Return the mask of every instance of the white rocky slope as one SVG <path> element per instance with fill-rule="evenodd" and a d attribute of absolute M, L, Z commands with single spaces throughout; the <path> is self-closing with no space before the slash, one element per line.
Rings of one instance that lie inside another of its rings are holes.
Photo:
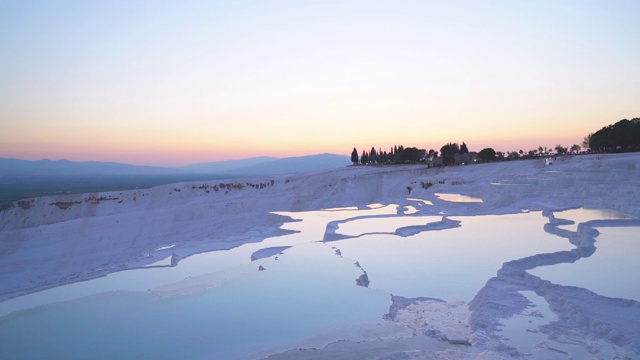
<path fill-rule="evenodd" d="M 640 218 L 640 154 L 623 154 L 566 157 L 545 168 L 542 159 L 429 169 L 421 165 L 382 167 L 351 167 L 323 172 L 227 181 L 215 181 L 173 184 L 144 190 L 53 196 L 22 200 L 0 214 L 0 300 L 64 283 L 101 276 L 114 271 L 146 265 L 159 260 L 151 255 L 172 255 L 172 263 L 176 264 L 180 259 L 198 252 L 231 248 L 248 241 L 256 241 L 286 232 L 277 226 L 289 219 L 271 213 L 277 211 L 302 211 L 377 203 L 390 204 L 413 204 L 416 198 L 428 200 L 438 205 L 422 211 L 452 215 L 515 213 L 525 209 L 534 210 L 564 209 L 581 206 L 615 210 Z M 485 202 L 471 208 L 440 200 L 434 193 L 455 193 L 481 197 Z M 172 245 L 165 253 L 153 250 Z"/>
<path fill-rule="evenodd" d="M 385 321 L 404 327 L 409 332 L 377 335 L 365 341 L 337 341 L 319 349 L 293 350 L 272 354 L 273 359 L 317 358 L 322 359 L 351 359 L 354 353 L 365 354 L 371 359 L 448 358 L 527 358 L 502 332 L 512 319 L 525 316 L 530 323 L 536 314 L 530 313 L 530 302 L 540 298 L 558 319 L 538 327 L 543 348 L 535 350 L 539 358 L 640 358 L 640 303 L 633 300 L 608 298 L 578 287 L 558 285 L 534 276 L 530 270 L 543 265 L 571 263 L 595 253 L 594 241 L 600 227 L 640 225 L 640 154 L 568 156 L 545 168 L 541 160 L 521 161 L 430 169 L 418 165 L 386 167 L 350 167 L 331 171 L 220 182 L 216 181 L 175 184 L 144 190 L 46 197 L 20 201 L 12 208 L 0 213 L 0 301 L 18 297 L 5 303 L 23 301 L 20 295 L 63 284 L 98 277 L 119 270 L 144 266 L 173 266 L 186 257 L 200 252 L 225 249 L 286 233 L 279 225 L 292 219 L 273 213 L 355 206 L 363 208 L 372 203 L 397 204 L 399 218 L 415 212 L 421 215 L 435 215 L 442 220 L 422 226 L 396 227 L 397 234 L 405 237 L 417 232 L 458 226 L 459 222 L 444 216 L 519 213 L 524 210 L 542 210 L 549 220 L 544 231 L 566 239 L 575 249 L 531 256 L 506 262 L 469 303 L 448 302 L 440 299 L 393 296 Z M 578 207 L 616 210 L 636 219 L 589 221 L 582 223 L 575 231 L 559 227 L 568 221 L 554 215 L 554 211 Z M 484 202 L 469 204 L 444 201 L 437 193 L 462 194 L 482 198 Z M 313 239 L 330 241 L 346 235 L 336 233 L 336 222 L 328 222 Z M 286 247 L 256 251 L 255 256 L 270 256 Z M 426 200 L 435 206 L 425 206 Z"/>

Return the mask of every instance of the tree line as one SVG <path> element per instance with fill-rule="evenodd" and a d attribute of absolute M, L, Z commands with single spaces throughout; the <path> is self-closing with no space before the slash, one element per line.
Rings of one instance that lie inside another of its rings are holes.
<path fill-rule="evenodd" d="M 604 127 L 594 133 L 591 133 L 584 138 L 583 145 L 595 152 L 623 152 L 640 151 L 640 118 L 634 118 L 630 120 L 624 119 L 619 121 L 614 124 Z"/>
<path fill-rule="evenodd" d="M 460 145 L 454 142 L 449 142 L 441 147 L 440 151 L 420 149 L 413 147 L 393 146 L 388 153 L 379 149 L 377 152 L 373 146 L 369 152 L 363 151 L 360 156 L 357 149 L 353 148 L 351 155 L 351 160 L 354 164 L 387 164 L 424 163 L 431 162 L 435 159 L 441 159 L 436 165 L 453 165 L 457 164 L 456 155 L 474 154 L 474 156 L 463 158 L 467 160 L 473 158 L 482 162 L 503 161 L 523 159 L 530 159 L 555 155 L 575 154 L 580 152 L 582 146 L 575 144 L 569 148 L 558 144 L 554 147 L 547 147 L 539 146 L 537 149 L 502 152 L 497 152 L 492 148 L 485 148 L 476 153 L 470 153 L 465 142 Z"/>
<path fill-rule="evenodd" d="M 614 124 L 604 127 L 600 130 L 584 137 L 582 147 L 577 144 L 567 147 L 558 144 L 554 147 L 547 147 L 539 146 L 538 148 L 525 151 L 521 149 L 517 151 L 497 152 L 492 148 L 485 148 L 474 154 L 480 162 L 484 162 L 539 158 L 553 155 L 578 154 L 583 147 L 592 152 L 615 152 L 640 151 L 640 118 L 635 118 L 631 120 L 623 119 Z M 355 164 L 397 164 L 427 162 L 431 162 L 435 159 L 442 160 L 437 164 L 446 165 L 456 164 L 456 155 L 464 155 L 470 153 L 465 142 L 460 143 L 450 142 L 441 147 L 440 151 L 420 149 L 415 147 L 394 146 L 390 148 L 388 152 L 373 146 L 369 152 L 363 150 L 361 155 L 354 146 L 351 156 L 351 161 Z"/>
<path fill-rule="evenodd" d="M 361 156 L 355 146 L 351 154 L 351 161 L 355 164 L 393 164 L 426 162 L 428 160 L 432 160 L 440 154 L 446 164 L 453 163 L 455 154 L 464 154 L 469 153 L 468 147 L 463 141 L 461 145 L 451 142 L 442 146 L 439 152 L 433 149 L 427 150 L 414 147 L 405 147 L 402 145 L 396 145 L 390 148 L 389 152 L 374 148 L 373 146 L 369 152 L 362 150 Z"/>
<path fill-rule="evenodd" d="M 404 145 L 396 145 L 390 148 L 389 152 L 383 151 L 380 147 L 377 151 L 373 146 L 369 152 L 363 150 L 362 154 L 360 156 L 355 146 L 351 154 L 351 161 L 355 164 L 361 163 L 362 164 L 394 164 L 410 162 L 418 162 L 422 160 L 427 153 L 424 149 L 420 149 L 413 147 L 404 148 Z"/>

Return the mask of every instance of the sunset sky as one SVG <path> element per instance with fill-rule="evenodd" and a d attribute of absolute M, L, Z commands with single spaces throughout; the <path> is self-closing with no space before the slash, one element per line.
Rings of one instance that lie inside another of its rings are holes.
<path fill-rule="evenodd" d="M 286 157 L 328 152 L 349 155 L 352 149 L 388 148 L 395 144 L 437 150 L 448 141 L 465 142 L 472 152 L 489 146 L 501 151 L 579 144 L 585 135 L 624 118 L 640 117 L 640 1 L 172 1 L 0 1 L 0 156 L 33 160 L 42 159 L 95 160 L 166 166 L 258 156 Z"/>

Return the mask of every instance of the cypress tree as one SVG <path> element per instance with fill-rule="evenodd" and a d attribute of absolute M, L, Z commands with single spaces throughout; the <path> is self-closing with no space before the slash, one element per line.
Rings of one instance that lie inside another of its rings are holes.
<path fill-rule="evenodd" d="M 369 161 L 372 162 L 376 161 L 378 156 L 374 147 L 372 147 L 370 152 L 369 155 Z"/>
<path fill-rule="evenodd" d="M 358 163 L 358 153 L 355 147 L 354 148 L 351 154 L 351 160 L 354 165 Z"/>

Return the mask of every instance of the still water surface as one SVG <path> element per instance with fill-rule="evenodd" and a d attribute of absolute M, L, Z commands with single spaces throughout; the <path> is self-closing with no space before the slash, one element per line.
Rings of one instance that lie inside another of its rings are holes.
<path fill-rule="evenodd" d="M 49 358 L 210 358 L 241 359 L 287 349 L 296 345 L 319 346 L 338 339 L 358 339 L 356 328 L 361 325 L 382 323 L 382 315 L 389 310 L 391 294 L 408 297 L 427 296 L 452 301 L 470 301 L 505 262 L 541 253 L 551 253 L 575 248 L 567 240 L 543 231 L 548 219 L 539 212 L 504 215 L 448 217 L 450 228 L 429 231 L 427 225 L 443 221 L 441 216 L 423 216 L 410 209 L 404 212 L 394 205 L 378 205 L 365 209 L 348 208 L 298 213 L 280 213 L 302 221 L 287 223 L 282 227 L 300 232 L 237 247 L 233 249 L 196 255 L 181 261 L 178 266 L 149 268 L 114 273 L 103 278 L 62 286 L 2 302 L 0 311 L 0 348 L 7 359 Z M 637 253 L 637 228 L 618 227 L 601 230 L 595 255 L 572 264 L 561 264 L 532 270 L 534 275 L 562 284 L 584 287 L 602 295 L 638 299 L 637 291 L 624 291 L 638 272 Z M 618 214 L 572 210 L 555 214 L 557 218 L 575 219 L 580 222 L 596 219 L 624 218 Z M 270 247 L 288 247 L 280 253 L 254 261 L 250 258 L 256 251 Z M 327 224 L 338 223 L 335 232 L 343 237 L 337 241 L 323 242 Z M 425 231 L 407 234 L 395 230 L 408 227 L 424 227 Z M 368 287 L 356 285 L 356 280 L 367 274 Z M 614 284 L 611 277 L 621 280 Z"/>

